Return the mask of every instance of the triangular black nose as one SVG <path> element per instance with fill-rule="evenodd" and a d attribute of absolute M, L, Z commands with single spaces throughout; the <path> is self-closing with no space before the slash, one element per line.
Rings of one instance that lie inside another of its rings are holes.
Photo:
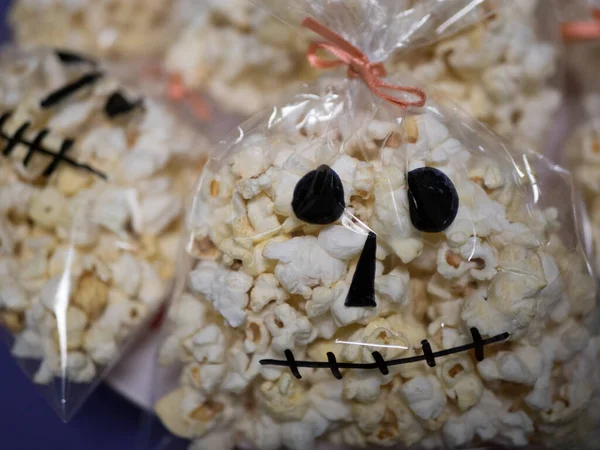
<path fill-rule="evenodd" d="M 374 282 L 375 278 L 376 254 L 376 236 L 373 232 L 369 232 L 368 236 L 354 273 L 350 288 L 345 301 L 345 306 L 350 307 L 376 307 Z"/>
<path fill-rule="evenodd" d="M 302 177 L 295 187 L 293 196 L 292 205 L 295 214 L 299 219 L 311 224 L 329 224 L 334 222 L 340 218 L 343 213 L 345 208 L 344 193 L 342 182 L 337 173 L 327 165 L 321 165 L 321 166 Z"/>

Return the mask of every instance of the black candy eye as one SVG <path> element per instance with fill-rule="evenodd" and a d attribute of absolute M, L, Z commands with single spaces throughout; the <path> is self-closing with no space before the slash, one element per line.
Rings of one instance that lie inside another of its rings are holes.
<path fill-rule="evenodd" d="M 128 113 L 135 109 L 136 107 L 141 106 L 141 101 L 131 102 L 119 91 L 117 91 L 112 93 L 110 97 L 108 98 L 104 108 L 104 112 L 109 118 L 113 118 L 119 115 Z"/>
<path fill-rule="evenodd" d="M 295 214 L 299 219 L 311 224 L 329 224 L 334 222 L 340 218 L 343 213 L 345 208 L 344 193 L 342 182 L 337 173 L 327 165 L 321 165 L 321 166 L 305 175 L 297 183 L 293 194 L 292 207 Z"/>
<path fill-rule="evenodd" d="M 408 188 L 408 195 L 410 215 L 413 226 L 420 231 L 432 233 L 441 232 L 450 226 L 456 217 L 458 211 L 459 201 L 456 189 L 451 180 L 441 171 L 432 167 L 424 167 L 410 171 L 407 176 Z"/>

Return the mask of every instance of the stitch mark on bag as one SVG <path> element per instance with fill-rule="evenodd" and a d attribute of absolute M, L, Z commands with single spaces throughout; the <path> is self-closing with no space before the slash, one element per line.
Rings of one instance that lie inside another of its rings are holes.
<path fill-rule="evenodd" d="M 23 145 L 27 147 L 28 151 L 23 161 L 23 165 L 27 167 L 35 153 L 39 153 L 51 157 L 52 159 L 44 171 L 42 175 L 46 177 L 50 176 L 62 162 L 76 168 L 88 171 L 106 180 L 107 176 L 103 173 L 85 164 L 79 163 L 65 155 L 72 147 L 75 141 L 70 139 L 65 139 L 62 144 L 60 149 L 56 151 L 43 147 L 42 142 L 49 132 L 49 130 L 45 129 L 40 130 L 32 141 L 26 140 L 24 135 L 30 125 L 30 122 L 26 122 L 19 127 L 12 136 L 5 131 L 4 127 L 13 112 L 6 112 L 0 116 L 0 139 L 7 141 L 2 151 L 2 155 L 6 157 L 10 155 L 18 145 Z"/>
<path fill-rule="evenodd" d="M 484 359 L 484 346 L 489 345 L 507 340 L 511 334 L 507 332 L 486 339 L 482 339 L 479 331 L 475 328 L 471 328 L 470 331 L 473 339 L 472 343 L 436 352 L 431 352 L 431 347 L 427 340 L 423 340 L 421 344 L 424 352 L 422 355 L 385 361 L 380 352 L 372 352 L 375 363 L 351 363 L 337 362 L 334 354 L 330 352 L 327 355 L 329 361 L 297 361 L 294 357 L 292 351 L 288 349 L 284 353 L 287 360 L 263 359 L 258 362 L 263 366 L 270 366 L 289 367 L 293 375 L 298 379 L 302 378 L 298 368 L 316 368 L 314 369 L 326 368 L 330 370 L 335 378 L 342 379 L 342 375 L 339 369 L 352 369 L 371 370 L 376 369 L 386 376 L 389 372 L 389 367 L 424 361 L 431 367 L 436 366 L 435 359 L 450 355 L 475 349 L 476 358 L 479 362 Z"/>
<path fill-rule="evenodd" d="M 83 76 L 72 82 L 71 82 L 51 93 L 41 101 L 40 106 L 44 109 L 50 108 L 54 106 L 83 88 L 92 85 L 104 75 L 102 72 L 93 72 Z"/>

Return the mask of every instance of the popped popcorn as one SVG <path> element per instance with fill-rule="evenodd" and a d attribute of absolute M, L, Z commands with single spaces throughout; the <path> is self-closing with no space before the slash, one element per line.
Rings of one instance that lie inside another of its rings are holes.
<path fill-rule="evenodd" d="M 500 134 L 512 139 L 517 144 L 539 150 L 552 119 L 560 104 L 562 94 L 548 82 L 556 72 L 557 52 L 552 43 L 541 41 L 534 30 L 538 1 L 527 0 L 503 5 L 491 17 L 464 30 L 427 46 L 413 50 L 401 49 L 388 65 L 389 71 L 408 71 L 418 80 L 439 89 L 448 95 L 470 114 Z"/>
<path fill-rule="evenodd" d="M 573 173 L 575 182 L 582 194 L 588 214 L 590 231 L 596 267 L 600 267 L 600 253 L 599 249 L 600 237 L 600 203 L 597 195 L 600 191 L 600 184 L 596 175 L 600 166 L 600 159 L 599 155 L 600 147 L 600 119 L 593 118 L 577 128 L 570 140 L 565 153 Z"/>
<path fill-rule="evenodd" d="M 207 144 L 202 136 L 179 124 L 165 106 L 129 90 L 94 62 L 61 60 L 61 54 L 49 49 L 30 51 L 7 49 L 0 59 L 0 130 L 2 145 L 0 195 L 3 270 L 0 276 L 0 316 L 14 336 L 13 353 L 16 358 L 39 359 L 39 368 L 29 362 L 36 383 L 50 384 L 58 377 L 56 398 L 67 401 L 65 389 L 72 383 L 93 385 L 104 369 L 114 363 L 140 326 L 151 318 L 164 298 L 172 278 L 176 252 L 166 250 L 181 223 L 182 198 L 200 170 Z M 122 165 L 131 153 L 140 156 L 137 165 L 146 165 L 144 157 L 155 162 L 140 179 L 132 179 Z M 69 405 L 60 403 L 58 409 L 66 419 L 74 412 Z M 23 89 L 15 98 L 10 95 L 16 78 Z M 21 64 L 29 64 L 32 70 L 25 74 L 19 69 Z M 153 157 L 159 146 L 160 161 Z M 118 147 L 118 153 L 104 150 Z"/>
<path fill-rule="evenodd" d="M 424 107 L 401 109 L 370 94 L 361 80 L 325 80 L 238 129 L 239 133 L 223 143 L 224 152 L 209 162 L 201 176 L 188 221 L 187 254 L 193 258 L 192 269 L 173 305 L 202 304 L 202 317 L 196 326 L 177 316 L 161 351 L 161 363 L 184 365 L 179 384 L 155 406 L 166 427 L 177 436 L 195 439 L 191 449 L 208 443 L 228 447 L 305 449 L 329 442 L 339 446 L 417 446 L 425 448 L 540 445 L 571 429 L 590 409 L 598 386 L 579 387 L 577 380 L 592 376 L 598 357 L 593 280 L 578 241 L 570 213 L 552 196 L 548 197 L 544 177 L 563 173 L 537 153 L 518 151 L 435 96 L 429 96 Z M 200 402 L 228 398 L 239 420 L 227 428 L 199 429 L 193 436 L 180 427 L 186 401 L 174 396 L 191 387 Z M 192 371 L 212 361 L 191 361 L 185 340 L 199 330 L 221 331 L 210 340 L 222 348 L 209 376 L 210 393 Z M 503 64 L 517 65 L 528 51 L 516 35 Z M 334 2 L 340 9 L 339 23 L 348 15 L 355 19 L 366 2 Z M 503 77 L 516 84 L 511 67 L 489 73 L 490 90 Z M 456 58 L 477 72 L 486 52 L 471 58 L 464 52 Z M 518 66 L 521 77 L 533 77 L 532 73 Z M 496 89 L 494 100 L 510 93 Z M 537 61 L 545 75 L 549 68 Z M 569 184 L 558 184 L 567 193 Z"/>
<path fill-rule="evenodd" d="M 82 52 L 99 57 L 119 57 L 144 56 L 156 54 L 165 49 L 175 37 L 180 27 L 195 9 L 192 2 L 184 0 L 133 0 L 86 0 L 82 1 L 56 0 L 41 3 L 29 0 L 17 0 L 13 5 L 10 15 L 10 22 L 18 43 L 25 46 L 53 46 Z"/>
<path fill-rule="evenodd" d="M 314 72 L 306 61 L 305 52 L 309 42 L 308 34 L 285 25 L 258 6 L 243 0 L 231 0 L 223 1 L 209 0 L 184 30 L 167 54 L 165 64 L 168 71 L 181 77 L 188 87 L 205 89 L 216 101 L 228 110 L 245 114 L 252 114 L 276 101 L 291 87 L 314 77 Z"/>

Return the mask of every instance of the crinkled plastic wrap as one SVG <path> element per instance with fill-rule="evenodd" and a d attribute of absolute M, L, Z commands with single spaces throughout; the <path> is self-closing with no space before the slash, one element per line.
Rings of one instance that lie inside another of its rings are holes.
<path fill-rule="evenodd" d="M 206 165 L 188 219 L 187 266 L 168 316 L 167 334 L 158 359 L 176 375 L 156 383 L 165 392 L 155 405 L 160 420 L 175 435 L 192 441 L 192 449 L 279 449 L 371 447 L 468 448 L 496 445 L 510 447 L 585 448 L 598 415 L 599 343 L 595 287 L 578 235 L 570 175 L 536 153 L 514 148 L 431 89 L 424 107 L 404 109 L 376 97 L 362 80 L 340 77 L 322 78 L 271 110 L 241 125 Z M 296 2 L 294 12 L 277 3 L 279 13 L 299 20 L 309 15 L 360 48 L 374 63 L 386 58 L 400 39 L 420 38 L 443 26 L 445 19 L 470 10 L 473 20 L 488 12 L 468 2 L 436 1 L 407 12 L 398 2 Z M 388 82 L 411 86 L 411 80 L 396 78 Z"/>
<path fill-rule="evenodd" d="M 197 0 L 49 0 L 45 1 L 33 0 L 14 0 L 10 14 L 10 22 L 13 29 L 16 41 L 25 46 L 54 46 L 83 52 L 99 57 L 124 58 L 144 56 L 154 56 L 161 53 L 176 37 L 182 25 L 189 21 L 197 7 Z"/>
<path fill-rule="evenodd" d="M 169 112 L 168 107 L 127 88 L 98 64 L 73 53 L 51 50 L 27 51 L 6 47 L 0 56 L 0 319 L 13 356 L 49 399 L 61 417 L 67 421 L 104 374 L 116 362 L 136 331 L 141 330 L 165 298 L 174 273 L 184 195 L 200 172 L 207 150 L 207 141 Z"/>

